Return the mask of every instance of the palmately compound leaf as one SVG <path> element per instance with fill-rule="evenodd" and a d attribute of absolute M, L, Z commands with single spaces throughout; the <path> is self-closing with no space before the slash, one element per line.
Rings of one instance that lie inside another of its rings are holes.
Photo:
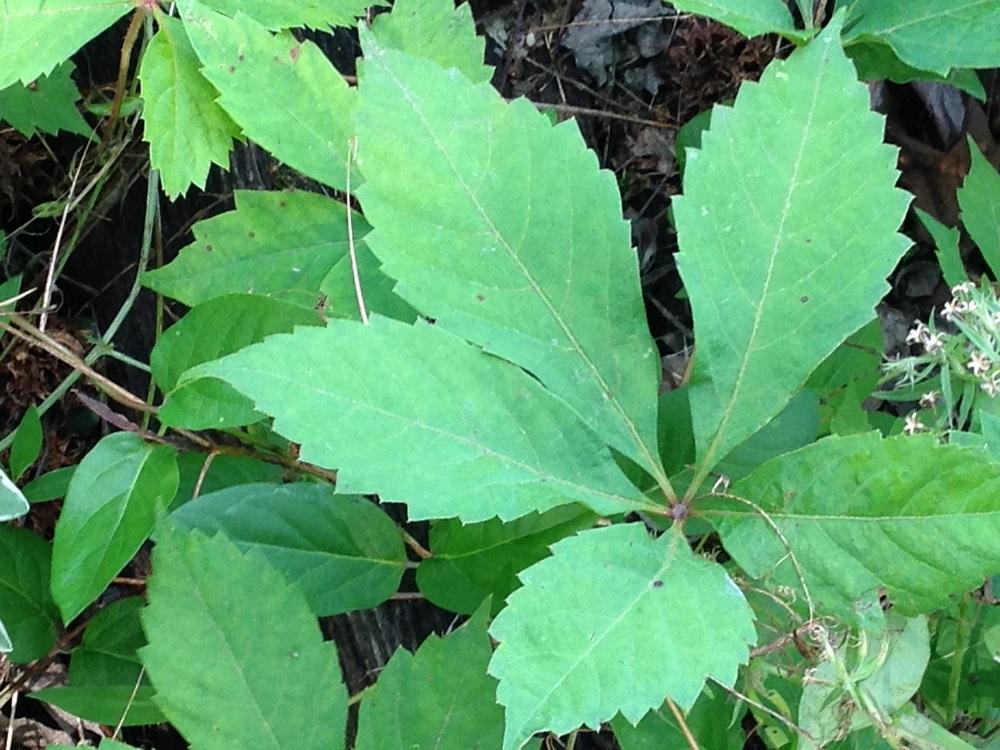
<path fill-rule="evenodd" d="M 168 395 L 157 416 L 164 425 L 193 429 L 219 429 L 254 423 L 262 418 L 250 401 L 219 380 L 200 379 L 182 386 L 177 385 L 183 372 L 199 364 L 216 359 L 259 341 L 272 334 L 292 331 L 297 326 L 320 324 L 321 320 L 314 310 L 277 299 L 250 294 L 234 294 L 217 297 L 195 307 L 177 323 L 165 331 L 156 343 L 150 356 L 150 365 L 157 384 Z"/>
<path fill-rule="evenodd" d="M 158 537 L 153 559 L 154 572 L 149 582 L 149 605 L 141 617 L 150 643 L 140 654 L 156 690 L 156 702 L 189 743 L 203 750 L 231 750 L 235 748 L 322 750 L 344 747 L 347 694 L 341 679 L 334 643 L 326 643 L 302 593 L 256 553 L 243 554 L 221 534 L 209 540 L 200 533 L 170 528 L 169 523 Z"/>
<path fill-rule="evenodd" d="M 202 73 L 220 93 L 218 103 L 243 130 L 244 134 L 289 166 L 326 185 L 341 190 L 345 189 L 349 139 L 353 136 L 351 113 L 354 108 L 355 93 L 314 42 L 300 42 L 288 31 L 275 35 L 242 12 L 231 18 L 211 10 L 192 0 L 180 4 L 182 16 L 192 45 L 203 64 Z"/>
<path fill-rule="evenodd" d="M 1000 175 L 995 167 L 988 161 L 974 141 L 970 137 L 969 144 L 971 159 L 970 170 L 962 186 L 958 191 L 958 199 L 962 212 L 962 222 L 969 234 L 980 250 L 994 274 L 1000 273 Z"/>
<path fill-rule="evenodd" d="M 37 132 L 55 134 L 62 130 L 90 137 L 92 130 L 81 114 L 76 104 L 81 96 L 71 76 L 75 66 L 68 60 L 47 76 L 40 78 L 30 86 L 14 84 L 0 91 L 0 119 L 7 122 L 27 137 L 31 137 Z"/>
<path fill-rule="evenodd" d="M 52 593 L 66 622 L 70 622 L 104 591 L 110 582 L 133 557 L 150 534 L 160 514 L 165 512 L 177 489 L 178 479 L 175 450 L 171 446 L 147 444 L 134 433 L 118 432 L 104 437 L 87 455 L 75 470 L 55 529 L 52 560 Z"/>
<path fill-rule="evenodd" d="M 912 66 L 945 75 L 953 68 L 990 68 L 1000 65 L 1000 0 L 894 0 L 857 0 L 849 5 L 847 42 L 873 37 L 891 46 L 900 59 Z"/>
<path fill-rule="evenodd" d="M 1000 468 L 979 450 L 937 444 L 932 437 L 901 437 L 882 439 L 877 432 L 847 437 L 832 437 L 768 462 L 744 479 L 734 483 L 728 494 L 754 502 L 771 518 L 769 523 L 754 507 L 722 497 L 707 499 L 696 504 L 718 528 L 726 549 L 749 575 L 760 578 L 773 570 L 783 584 L 800 587 L 788 556 L 789 551 L 796 557 L 818 610 L 849 615 L 856 601 L 885 588 L 897 611 L 906 614 L 926 613 L 946 605 L 950 595 L 974 589 L 986 577 L 1000 572 Z M 772 530 L 777 527 L 784 542 Z"/>
<path fill-rule="evenodd" d="M 470 6 L 467 2 L 455 7 L 453 0 L 399 0 L 393 4 L 391 13 L 378 14 L 371 26 L 371 32 L 380 46 L 396 49 L 415 56 L 432 60 L 442 67 L 457 69 L 474 82 L 490 81 L 494 69 L 484 64 L 485 40 L 475 34 L 475 25 Z"/>
<path fill-rule="evenodd" d="M 150 42 L 143 56 L 139 74 L 143 100 L 144 139 L 150 143 L 150 160 L 153 167 L 159 170 L 163 189 L 168 197 L 174 198 L 186 192 L 191 184 L 203 189 L 210 168 L 213 163 L 226 169 L 233 138 L 240 136 L 240 129 L 215 102 L 218 93 L 199 71 L 200 65 L 181 22 L 164 14 L 157 14 L 159 29 Z"/>
<path fill-rule="evenodd" d="M 694 704 L 708 676 L 730 687 L 755 638 L 752 613 L 742 594 L 720 565 L 693 554 L 682 533 L 671 531 L 653 540 L 643 524 L 624 524 L 582 532 L 553 546 L 553 555 L 519 574 L 524 586 L 513 594 L 489 631 L 501 643 L 490 665 L 490 673 L 501 680 L 496 698 L 507 708 L 504 750 L 519 749 L 533 733 L 546 729 L 561 735 L 584 724 L 595 729 L 619 712 L 633 724 L 669 697 L 686 710 Z"/>
<path fill-rule="evenodd" d="M 0 90 L 17 81 L 28 84 L 41 75 L 47 74 L 78 50 L 84 44 L 135 7 L 134 0 L 1 0 L 0 5 Z"/>
<path fill-rule="evenodd" d="M 191 307 L 223 294 L 244 293 L 276 297 L 308 306 L 316 303 L 322 283 L 334 266 L 348 256 L 348 239 L 345 204 L 321 195 L 303 192 L 235 191 L 235 210 L 201 221 L 194 225 L 195 242 L 185 247 L 174 262 L 143 275 L 144 284 Z M 354 216 L 353 225 L 356 241 L 370 229 L 361 217 Z"/>
<path fill-rule="evenodd" d="M 49 592 L 49 585 L 51 549 L 47 542 L 28 530 L 0 524 L 0 616 L 14 649 L 7 657 L 14 663 L 26 663 L 44 656 L 56 640 L 59 618 L 58 610 Z"/>
<path fill-rule="evenodd" d="M 540 514 L 535 513 L 507 523 L 495 519 L 482 523 L 464 525 L 453 518 L 433 522 L 430 533 L 430 549 L 433 556 L 420 563 L 416 574 L 418 589 L 435 605 L 453 612 L 471 614 L 488 598 L 492 597 L 494 611 L 498 611 L 504 604 L 508 595 L 519 586 L 517 575 L 523 569 L 548 556 L 550 545 L 569 535 L 592 525 L 595 519 L 593 512 L 579 506 L 565 506 Z"/>
<path fill-rule="evenodd" d="M 724 24 L 749 37 L 771 33 L 780 33 L 797 34 L 792 16 L 784 0 L 670 0 L 670 4 L 679 11 L 694 13 L 709 17 Z"/>
<path fill-rule="evenodd" d="M 771 63 L 759 83 L 744 83 L 733 108 L 716 106 L 701 151 L 689 151 L 683 196 L 673 201 L 680 246 L 678 265 L 692 304 L 697 344 L 690 396 L 699 459 L 705 472 L 783 409 L 809 375 L 843 340 L 873 317 L 872 309 L 888 288 L 884 279 L 910 243 L 896 232 L 910 198 L 896 187 L 896 150 L 882 143 L 883 118 L 870 111 L 869 96 L 840 47 L 837 21 L 812 42 L 787 60 Z"/>
<path fill-rule="evenodd" d="M 289 335 L 280 335 L 189 372 L 190 377 L 207 376 L 222 379 L 253 400 L 258 409 L 275 417 L 275 430 L 301 445 L 301 459 L 338 470 L 338 490 L 347 493 L 380 494 L 383 500 L 406 502 L 413 519 L 457 517 L 469 523 L 499 516 L 504 521 L 578 500 L 605 514 L 652 506 L 623 476 L 608 451 L 562 402 L 548 394 L 531 376 L 433 326 L 421 323 L 413 327 L 387 318 L 373 317 L 369 326 L 346 320 L 331 320 L 326 328 L 302 328 Z"/>
<path fill-rule="evenodd" d="M 201 496 L 172 514 L 171 521 L 178 526 L 199 530 L 209 535 L 222 532 L 242 551 L 258 550 L 289 582 L 299 586 L 317 617 L 376 607 L 397 591 L 407 560 L 399 530 L 383 510 L 364 498 L 335 494 L 329 486 L 298 482 L 284 485 L 266 484 L 242 485 Z"/>
<path fill-rule="evenodd" d="M 461 628 L 443 638 L 431 635 L 413 655 L 402 648 L 397 650 L 379 676 L 373 693 L 362 701 L 356 750 L 386 750 L 391 747 L 409 750 L 492 750 L 500 746 L 503 733 L 503 711 L 495 701 L 496 683 L 486 672 L 492 649 L 486 626 L 486 611 L 482 610 Z"/>
<path fill-rule="evenodd" d="M 571 406 L 600 437 L 666 483 L 656 452 L 656 400 L 660 365 L 645 319 L 636 262 L 613 174 L 601 171 L 572 121 L 555 126 L 524 99 L 507 104 L 488 83 L 476 84 L 427 60 L 380 47 L 369 35 L 362 35 L 367 57 L 361 62 L 361 104 L 356 118 L 359 142 L 359 161 L 367 181 L 358 193 L 374 229 L 367 239 L 402 297 L 442 327 L 533 373 L 546 387 Z"/>

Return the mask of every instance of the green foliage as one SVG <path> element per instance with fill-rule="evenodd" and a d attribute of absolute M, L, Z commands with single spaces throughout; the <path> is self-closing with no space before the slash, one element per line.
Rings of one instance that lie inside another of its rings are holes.
<path fill-rule="evenodd" d="M 954 0 L 945 4 L 935 0 L 857 0 L 849 5 L 847 41 L 873 38 L 890 45 L 902 61 L 914 67 L 945 75 L 954 67 L 985 68 L 1000 65 L 1000 37 L 994 32 L 1000 25 L 1000 0 Z"/>
<path fill-rule="evenodd" d="M 49 74 L 86 42 L 108 27 L 134 7 L 133 0 L 5 0 L 0 5 L 0 90 L 18 81 L 26 85 L 42 75 Z"/>
<path fill-rule="evenodd" d="M 456 8 L 451 0 L 399 0 L 393 4 L 391 13 L 378 15 L 371 26 L 371 33 L 380 46 L 394 49 L 431 60 L 443 68 L 455 68 L 475 83 L 488 82 L 494 73 L 491 68 L 483 64 L 485 52 L 484 40 L 476 35 L 469 3 L 464 3 Z"/>
<path fill-rule="evenodd" d="M 896 187 L 896 151 L 882 143 L 882 120 L 869 110 L 867 89 L 858 81 L 838 42 L 836 23 L 803 50 L 768 67 L 758 84 L 744 84 L 732 109 L 716 107 L 701 151 L 688 153 L 684 195 L 673 202 L 681 250 L 677 262 L 692 304 L 698 348 L 690 395 L 699 460 L 707 470 L 779 412 L 816 367 L 847 337 L 872 317 L 872 309 L 887 289 L 884 279 L 910 243 L 896 232 L 910 198 Z M 761 142 L 769 144 L 765 159 L 745 159 Z M 835 208 L 826 206 L 829 195 L 839 196 Z"/>
<path fill-rule="evenodd" d="M 454 612 L 471 614 L 488 598 L 492 597 L 494 610 L 498 611 L 504 604 L 508 595 L 519 586 L 516 577 L 520 571 L 547 556 L 550 545 L 567 536 L 592 524 L 595 519 L 594 513 L 578 506 L 565 506 L 542 514 L 532 513 L 508 524 L 495 519 L 483 523 L 464 525 L 453 518 L 432 523 L 430 534 L 431 558 L 423 561 L 417 569 L 417 583 L 421 592 L 436 605 Z"/>
<path fill-rule="evenodd" d="M 636 262 L 611 173 L 601 172 L 572 122 L 555 126 L 525 100 L 505 103 L 494 89 L 451 74 L 431 62 L 379 47 L 369 36 L 362 41 L 369 53 L 360 66 L 361 105 L 356 118 L 360 146 L 359 161 L 367 181 L 358 192 L 374 230 L 367 239 L 403 298 L 442 328 L 530 371 L 547 389 L 570 405 L 588 427 L 662 481 L 666 480 L 656 454 L 656 395 L 660 366 L 648 331 L 639 292 Z"/>
<path fill-rule="evenodd" d="M 319 299 L 321 285 L 334 268 L 348 257 L 348 239 L 345 206 L 321 195 L 299 192 L 235 191 L 236 209 L 197 223 L 194 227 L 195 242 L 184 248 L 172 263 L 144 274 L 143 282 L 154 290 L 193 307 L 220 295 L 242 293 L 274 297 L 310 307 Z M 369 228 L 362 218 L 354 217 L 355 239 L 363 237 Z"/>
<path fill-rule="evenodd" d="M 685 720 L 688 728 L 701 747 L 716 750 L 743 750 L 745 737 L 739 722 L 742 712 L 726 696 L 725 692 L 717 688 L 706 688 L 686 715 Z M 611 722 L 617 740 L 623 750 L 663 750 L 667 748 L 684 748 L 686 739 L 669 707 L 665 706 L 649 713 L 635 726 L 619 716 Z"/>
<path fill-rule="evenodd" d="M 37 410 L 33 407 L 29 407 L 26 411 L 16 430 L 10 450 L 10 467 L 13 480 L 17 481 L 23 474 L 37 459 L 42 449 L 43 435 L 41 422 Z"/>
<path fill-rule="evenodd" d="M 184 372 L 198 365 L 237 351 L 272 334 L 292 331 L 296 326 L 317 325 L 322 321 L 313 310 L 277 299 L 249 294 L 232 294 L 214 298 L 195 307 L 179 322 L 163 333 L 149 356 L 152 373 L 157 385 L 168 395 L 159 413 L 160 420 L 167 425 L 197 429 L 233 427 L 254 422 L 262 418 L 249 401 L 223 383 L 207 379 L 201 379 L 182 386 L 178 384 Z"/>
<path fill-rule="evenodd" d="M 362 702 L 356 750 L 382 750 L 386 748 L 406 748 L 410 750 L 462 750 L 499 747 L 503 734 L 503 710 L 495 703 L 496 682 L 485 673 L 493 650 L 486 630 L 486 610 L 483 609 L 460 629 L 444 638 L 430 636 L 413 655 L 402 649 L 397 651 L 381 673 L 374 692 Z"/>
<path fill-rule="evenodd" d="M 958 228 L 947 227 L 932 216 L 918 207 L 914 207 L 915 212 L 920 220 L 932 237 L 936 246 L 936 253 L 943 277 L 948 285 L 953 287 L 968 281 L 968 279 L 961 256 L 959 247 L 960 235 Z"/>
<path fill-rule="evenodd" d="M 1000 621 L 991 593 L 1000 582 L 1000 416 L 971 362 L 966 339 L 995 366 L 995 300 L 988 284 L 955 291 L 945 366 L 936 376 L 948 402 L 937 429 L 921 428 L 915 411 L 898 438 L 903 421 L 869 396 L 903 402 L 914 394 L 878 390 L 885 342 L 873 311 L 908 243 L 896 232 L 909 202 L 862 79 L 945 80 L 979 97 L 984 90 L 971 66 L 1000 64 L 995 28 L 1000 0 L 839 1 L 827 29 L 813 29 L 814 4 L 779 0 L 677 0 L 677 10 L 704 13 L 748 35 L 776 32 L 800 46 L 726 104 L 700 114 L 676 136 L 685 171 L 683 195 L 674 199 L 680 271 L 696 324 L 692 367 L 679 388 L 661 393 L 660 357 L 647 325 L 638 265 L 614 175 L 601 169 L 574 122 L 556 123 L 525 99 L 507 103 L 493 87 L 469 8 L 444 0 L 403 0 L 362 24 L 356 88 L 300 30 L 356 23 L 358 0 L 178 0 L 178 14 L 115 0 L 0 0 L 0 114 L 24 130 L 81 129 L 68 55 L 132 8 L 145 134 L 165 194 L 173 199 L 226 163 L 233 137 L 253 140 L 301 175 L 278 172 L 279 184 L 322 186 L 330 193 L 238 191 L 233 210 L 195 224 L 195 242 L 141 282 L 192 309 L 159 336 L 150 358 L 152 406 L 129 431 L 106 435 L 80 463 L 17 485 L 40 456 L 42 428 L 34 409 L 8 438 L 10 476 L 0 473 L 0 521 L 17 519 L 35 502 L 66 498 L 0 530 L 0 648 L 17 664 L 70 652 L 69 683 L 30 694 L 76 716 L 110 726 L 171 722 L 194 748 L 345 748 L 348 706 L 359 704 L 357 748 L 513 749 L 584 728 L 612 730 L 622 750 L 688 746 L 734 750 L 751 741 L 776 749 L 968 748 L 996 734 Z M 316 618 L 379 607 L 373 617 L 411 606 L 412 582 L 432 604 L 473 618 L 454 632 L 393 655 L 363 691 L 348 700 L 334 645 L 324 642 Z M 1000 270 L 997 172 L 973 144 L 973 165 L 959 196 L 964 226 L 995 272 Z M 119 574 L 151 536 L 155 542 L 148 596 L 118 600 Z M 965 279 L 957 232 L 922 214 L 950 285 Z M 96 368 L 89 376 L 113 399 L 135 405 Z M 0 302 L 20 293 L 20 275 L 0 284 Z M 146 229 L 158 226 L 160 202 L 150 193 Z M 58 512 L 52 547 L 40 535 Z"/>
<path fill-rule="evenodd" d="M 270 29 L 275 30 L 301 26 L 322 29 L 329 25 L 334 26 L 352 26 L 357 18 L 363 16 L 371 3 L 360 0 L 204 0 L 204 5 L 232 17 L 238 14 L 244 14 Z M 382 4 L 377 1 L 374 5 Z"/>
<path fill-rule="evenodd" d="M 981 251 L 994 275 L 1000 275 L 1000 175 L 991 163 L 986 159 L 975 142 L 970 139 L 969 146 L 971 157 L 971 166 L 964 183 L 958 191 L 958 199 L 962 212 L 962 221 L 969 234 Z"/>
<path fill-rule="evenodd" d="M 14 663 L 26 663 L 43 656 L 55 642 L 59 619 L 58 610 L 50 595 L 48 583 L 50 571 L 51 548 L 47 542 L 27 530 L 8 526 L 0 526 L 0 618 L 13 649 L 6 657 Z"/>
<path fill-rule="evenodd" d="M 29 138 L 39 132 L 54 134 L 64 131 L 91 137 L 91 129 L 78 110 L 77 103 L 81 96 L 71 77 L 74 67 L 72 62 L 64 62 L 48 75 L 41 77 L 30 86 L 14 84 L 0 91 L 0 118 Z"/>
<path fill-rule="evenodd" d="M 232 19 L 191 0 L 185 0 L 179 4 L 191 43 L 203 65 L 202 73 L 219 92 L 218 103 L 249 137 L 290 166 L 328 186 L 340 189 L 345 187 L 351 112 L 354 107 L 354 92 L 313 42 L 298 42 L 288 31 L 274 35 L 250 17 L 240 14 Z"/>
<path fill-rule="evenodd" d="M 929 436 L 884 438 L 871 433 L 842 438 L 832 437 L 766 463 L 743 480 L 732 484 L 731 495 L 757 503 L 761 511 L 727 498 L 714 499 L 707 514 L 715 521 L 728 551 L 751 576 L 758 577 L 773 572 L 784 584 L 799 587 L 791 555 L 800 567 L 816 605 L 822 610 L 849 616 L 856 601 L 885 587 L 898 612 L 909 614 L 927 613 L 947 604 L 949 595 L 971 589 L 1000 566 L 1000 471 L 978 451 L 942 445 Z"/>
<path fill-rule="evenodd" d="M 159 29 L 148 45 L 139 74 L 143 99 L 144 138 L 150 143 L 150 159 L 152 166 L 159 170 L 164 192 L 172 198 L 183 194 L 192 183 L 203 189 L 211 164 L 227 167 L 232 138 L 240 136 L 240 130 L 215 102 L 217 92 L 199 71 L 199 63 L 180 21 L 161 14 L 157 18 Z"/>
<path fill-rule="evenodd" d="M 324 328 L 300 328 L 294 334 L 277 336 L 189 372 L 190 379 L 205 376 L 222 379 L 253 400 L 258 409 L 275 417 L 275 431 L 301 445 L 301 458 L 321 466 L 338 469 L 338 490 L 347 493 L 378 493 L 385 501 L 406 501 L 411 518 L 459 517 L 466 523 L 497 517 L 507 520 L 572 502 L 584 502 L 600 513 L 615 513 L 655 506 L 627 481 L 601 443 L 576 420 L 564 403 L 551 396 L 530 376 L 448 334 L 438 325 L 411 326 L 386 318 L 373 318 L 370 326 L 334 319 Z M 385 375 L 372 378 L 364 374 L 378 371 Z"/>
<path fill-rule="evenodd" d="M 553 546 L 553 555 L 521 573 L 524 586 L 513 594 L 489 631 L 500 643 L 489 669 L 501 682 L 496 697 L 507 709 L 503 749 L 521 748 L 532 734 L 545 728 L 561 735 L 583 724 L 596 728 L 619 712 L 633 724 L 668 697 L 685 709 L 691 708 L 708 677 L 731 687 L 738 667 L 748 659 L 748 647 L 755 639 L 751 612 L 742 594 L 722 568 L 693 554 L 682 534 L 673 531 L 652 540 L 642 524 L 626 524 L 583 532 Z M 698 634 L 712 629 L 712 648 L 703 647 Z"/>
<path fill-rule="evenodd" d="M 670 0 L 670 4 L 680 11 L 693 13 L 710 17 L 750 37 L 768 33 L 795 33 L 794 21 L 784 0 Z"/>
<path fill-rule="evenodd" d="M 155 572 L 149 583 L 149 605 L 141 617 L 150 642 L 140 655 L 156 689 L 156 704 L 192 745 L 208 750 L 239 747 L 316 750 L 340 746 L 344 740 L 347 694 L 340 677 L 335 648 L 324 641 L 303 594 L 256 553 L 243 554 L 221 534 L 209 539 L 196 532 L 186 532 L 168 527 L 160 534 L 154 556 Z"/>
<path fill-rule="evenodd" d="M 174 497 L 178 482 L 175 452 L 170 446 L 149 444 L 134 434 L 122 432 L 106 436 L 87 455 L 74 472 L 55 532 L 53 543 L 52 593 L 65 621 L 69 622 L 93 602 L 135 554 L 151 532 L 155 523 Z"/>
<path fill-rule="evenodd" d="M 31 697 L 59 707 L 87 720 L 114 725 L 133 726 L 167 721 L 153 701 L 153 692 L 144 673 L 136 651 L 147 643 L 138 617 L 145 602 L 142 597 L 129 597 L 113 603 L 103 609 L 88 623 L 80 645 L 73 650 L 69 668 L 70 686 L 49 688 L 32 693 Z"/>
<path fill-rule="evenodd" d="M 238 486 L 201 496 L 172 514 L 171 521 L 179 527 L 198 530 L 211 536 L 221 532 L 243 552 L 256 551 L 303 592 L 316 616 L 325 616 L 377 606 L 390 597 L 398 588 L 406 563 L 405 551 L 398 531 L 382 510 L 364 498 L 335 495 L 330 488 L 311 484 L 298 483 L 287 485 L 262 484 Z"/>

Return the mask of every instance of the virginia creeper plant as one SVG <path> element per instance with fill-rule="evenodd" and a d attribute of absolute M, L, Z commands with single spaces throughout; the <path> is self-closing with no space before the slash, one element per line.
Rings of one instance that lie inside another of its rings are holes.
<path fill-rule="evenodd" d="M 585 729 L 612 731 L 621 748 L 743 748 L 746 725 L 770 748 L 995 748 L 1000 724 L 1000 614 L 990 578 L 1000 573 L 999 305 L 990 279 L 968 280 L 958 249 L 958 233 L 924 215 L 955 296 L 943 319 L 914 324 L 914 357 L 884 363 L 875 309 L 910 242 L 897 231 L 910 204 L 863 79 L 946 80 L 976 96 L 983 90 L 972 68 L 1000 65 L 1000 0 L 818 3 L 751 0 L 676 1 L 676 9 L 709 15 L 745 34 L 780 33 L 796 47 L 712 116 L 685 162 L 683 195 L 673 200 L 680 272 L 694 317 L 696 349 L 689 379 L 661 395 L 660 357 L 646 323 L 635 254 L 614 177 L 601 169 L 572 120 L 555 124 L 526 100 L 506 101 L 494 90 L 469 10 L 445 0 L 407 0 L 357 26 L 363 51 L 355 86 L 290 28 L 355 25 L 366 3 L 284 0 L 4 2 L 0 5 L 0 115 L 22 130 L 86 132 L 67 60 L 86 41 L 129 13 L 139 55 L 139 99 L 118 90 L 112 114 L 141 116 L 152 169 L 167 199 L 179 196 L 227 161 L 234 138 L 250 139 L 331 193 L 239 191 L 234 210 L 197 223 L 194 240 L 172 263 L 142 273 L 145 286 L 191 309 L 159 337 L 148 364 L 160 396 L 150 403 L 104 384 L 110 400 L 149 413 L 151 426 L 106 435 L 75 468 L 23 481 L 41 448 L 40 409 L 31 409 L 3 445 L 10 448 L 0 494 L 0 637 L 0 648 L 15 665 L 46 658 L 73 622 L 86 623 L 70 657 L 69 683 L 31 696 L 110 727 L 170 722 L 194 748 L 345 748 L 348 707 L 359 709 L 355 748 L 517 749 Z M 408 566 L 427 600 L 470 619 L 454 631 L 393 655 L 372 686 L 351 698 L 316 618 L 375 607 L 396 594 Z M 973 169 L 960 195 L 964 225 L 994 272 L 1000 271 L 1000 177 L 972 143 Z M 86 361 L 55 345 L 16 308 L 20 280 L 0 286 L 4 334 L 34 340 L 98 380 Z M 147 596 L 104 603 L 105 589 L 151 538 L 155 549 Z M 52 543 L 17 525 L 31 503 L 64 499 Z M 865 411 L 862 403 L 878 388 L 916 405 L 905 419 Z M 431 521 L 427 550 L 379 506 L 402 502 L 410 522 Z"/>

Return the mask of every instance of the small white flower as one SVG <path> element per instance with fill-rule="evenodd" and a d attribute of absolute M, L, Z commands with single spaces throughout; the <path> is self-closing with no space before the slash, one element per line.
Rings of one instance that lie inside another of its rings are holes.
<path fill-rule="evenodd" d="M 921 407 L 926 408 L 932 408 L 936 406 L 938 402 L 939 394 L 935 391 L 929 391 L 921 396 L 919 402 Z"/>
<path fill-rule="evenodd" d="M 905 340 L 907 344 L 911 344 L 922 343 L 927 335 L 928 329 L 926 325 L 919 320 L 909 332 L 908 332 Z"/>
<path fill-rule="evenodd" d="M 968 311 L 972 312 L 976 310 L 978 306 L 977 302 L 971 298 L 967 303 L 965 303 Z"/>
<path fill-rule="evenodd" d="M 975 376 L 980 377 L 988 372 L 991 366 L 991 362 L 985 355 L 978 351 L 975 351 L 972 355 L 967 365 L 968 368 Z"/>
<path fill-rule="evenodd" d="M 976 288 L 972 282 L 968 281 L 952 287 L 951 292 L 952 296 L 957 296 L 961 294 L 968 294 Z"/>
<path fill-rule="evenodd" d="M 925 351 L 929 354 L 933 354 L 942 349 L 944 344 L 941 334 L 938 333 L 928 334 L 924 342 Z"/>
<path fill-rule="evenodd" d="M 921 430 L 925 429 L 925 425 L 920 421 L 916 412 L 911 412 L 906 415 L 904 428 L 903 429 L 904 433 L 908 435 L 912 435 Z"/>
<path fill-rule="evenodd" d="M 992 379 L 982 382 L 981 389 L 992 398 L 1000 394 L 1000 379 L 999 381 L 996 375 Z"/>
<path fill-rule="evenodd" d="M 991 321 L 994 326 L 1000 326 L 1000 312 L 994 312 L 991 317 Z"/>
<path fill-rule="evenodd" d="M 959 308 L 959 304 L 952 300 L 947 301 L 942 308 L 942 315 L 946 320 L 951 321 L 953 317 L 961 311 Z"/>

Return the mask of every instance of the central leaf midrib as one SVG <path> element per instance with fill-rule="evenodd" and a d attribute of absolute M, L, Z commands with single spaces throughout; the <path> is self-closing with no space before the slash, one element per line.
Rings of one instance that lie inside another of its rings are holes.
<path fill-rule="evenodd" d="M 457 434 L 437 426 L 418 421 L 410 417 L 386 410 L 371 403 L 362 402 L 315 386 L 311 387 L 283 374 L 268 370 L 242 366 L 242 371 L 273 379 L 298 388 L 308 388 L 314 393 L 332 400 L 344 402 L 352 406 L 372 411 L 380 415 L 402 422 L 406 425 L 438 434 L 482 451 L 492 457 L 506 461 L 529 472 L 540 479 L 548 479 L 573 490 L 582 491 L 624 504 L 625 506 L 656 511 L 662 510 L 660 506 L 613 494 L 585 485 L 580 485 L 553 474 L 544 472 L 522 461 L 463 435 Z M 283 422 L 288 420 L 275 418 Z"/>

